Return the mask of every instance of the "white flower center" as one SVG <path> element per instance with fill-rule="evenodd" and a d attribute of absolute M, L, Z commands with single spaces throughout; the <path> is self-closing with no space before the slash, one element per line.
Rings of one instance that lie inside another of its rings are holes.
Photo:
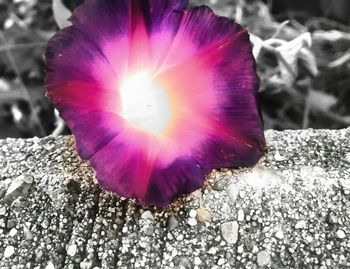
<path fill-rule="evenodd" d="M 166 128 L 169 123 L 170 117 L 170 101 L 164 90 L 155 83 L 150 75 L 146 72 L 140 72 L 129 77 L 122 83 L 121 90 L 121 115 L 136 127 L 149 132 L 155 135 L 159 135 Z"/>

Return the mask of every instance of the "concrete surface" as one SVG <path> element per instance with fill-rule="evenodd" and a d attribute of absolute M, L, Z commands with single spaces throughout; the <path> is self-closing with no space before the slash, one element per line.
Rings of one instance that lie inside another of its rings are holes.
<path fill-rule="evenodd" d="M 283 132 L 267 131 L 268 151 L 261 163 L 252 169 L 214 171 L 208 178 L 206 187 L 166 209 L 143 208 L 129 201 L 115 197 L 99 189 L 94 180 L 94 174 L 87 163 L 81 161 L 74 151 L 72 137 L 67 137 L 21 140 L 9 139 L 0 141 L 0 268 L 209 268 L 350 268 L 350 129 L 336 131 L 320 130 L 287 131 Z"/>

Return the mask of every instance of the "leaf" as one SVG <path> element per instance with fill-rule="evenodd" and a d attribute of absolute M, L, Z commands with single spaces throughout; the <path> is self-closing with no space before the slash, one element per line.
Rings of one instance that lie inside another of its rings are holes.
<path fill-rule="evenodd" d="M 56 22 L 60 29 L 70 26 L 71 24 L 72 23 L 67 20 L 71 17 L 72 13 L 67 7 L 65 7 L 61 0 L 53 0 L 52 5 L 52 7 L 54 18 Z"/>
<path fill-rule="evenodd" d="M 255 35 L 251 34 L 250 35 L 250 40 L 253 45 L 253 54 L 255 58 L 256 59 L 257 59 L 263 47 L 263 40 L 259 37 Z"/>
<path fill-rule="evenodd" d="M 16 68 L 21 75 L 28 74 L 29 72 L 34 74 L 34 76 L 38 77 L 42 76 L 42 72 L 40 70 L 42 51 L 45 41 L 37 35 L 31 31 L 21 29 L 21 28 L 15 25 L 10 28 L 5 30 L 2 37 L 0 37 L 2 45 L 0 52 L 0 66 L 5 65 L 6 69 L 9 70 L 14 71 L 14 67 L 13 64 L 15 64 Z M 13 59 L 14 63 L 12 63 Z"/>
<path fill-rule="evenodd" d="M 350 40 L 350 33 L 342 32 L 337 30 L 333 30 L 327 31 L 318 30 L 313 33 L 313 39 L 316 41 L 321 41 L 336 42 L 344 40 Z"/>
<path fill-rule="evenodd" d="M 297 63 L 299 58 L 300 58 L 301 52 L 304 48 L 304 52 L 309 48 L 310 48 L 312 43 L 311 34 L 307 32 L 290 41 L 285 43 L 277 48 L 277 50 L 279 53 L 278 58 L 278 62 L 280 67 L 282 79 L 286 82 L 287 85 L 291 86 L 294 82 L 299 72 Z M 312 65 L 306 67 L 311 69 L 311 73 L 316 70 L 312 70 Z M 304 53 L 304 57 L 310 56 L 306 54 L 308 53 Z M 312 60 L 308 58 L 309 61 Z"/>
<path fill-rule="evenodd" d="M 319 91 L 314 90 L 310 90 L 308 98 L 310 103 L 312 106 L 326 111 L 330 110 L 332 106 L 334 106 L 337 102 L 337 100 L 333 95 Z"/>
<path fill-rule="evenodd" d="M 300 54 L 299 57 L 304 65 L 307 69 L 313 76 L 317 76 L 319 73 L 318 67 L 317 65 L 317 61 L 314 55 L 309 49 L 303 48 L 300 50 Z"/>

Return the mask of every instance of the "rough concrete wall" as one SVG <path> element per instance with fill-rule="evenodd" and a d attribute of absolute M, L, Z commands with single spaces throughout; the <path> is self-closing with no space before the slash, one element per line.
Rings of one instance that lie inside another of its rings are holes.
<path fill-rule="evenodd" d="M 140 207 L 129 201 L 115 197 L 99 188 L 94 182 L 94 174 L 87 163 L 81 161 L 74 151 L 72 138 L 68 137 L 20 140 L 10 139 L 0 141 L 0 268 L 7 268 L 178 268 L 256 268 L 263 266 L 274 268 L 331 268 L 350 267 L 350 129 L 337 131 L 314 130 L 277 132 L 267 131 L 268 150 L 266 155 L 259 165 L 252 169 L 213 171 L 203 189 L 163 210 Z"/>

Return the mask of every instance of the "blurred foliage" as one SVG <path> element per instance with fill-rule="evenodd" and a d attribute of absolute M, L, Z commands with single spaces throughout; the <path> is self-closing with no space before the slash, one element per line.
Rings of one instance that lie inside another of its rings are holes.
<path fill-rule="evenodd" d="M 54 110 L 52 106 L 45 97 L 45 92 L 43 88 L 44 68 L 42 53 L 48 39 L 57 31 L 57 27 L 52 15 L 51 0 L 29 0 L 0 0 L 0 137 L 30 137 L 34 135 L 39 136 L 50 134 L 55 127 L 56 121 L 54 117 Z"/>
<path fill-rule="evenodd" d="M 327 1 L 298 1 L 280 0 L 275 3 L 271 0 L 191 0 L 191 5 L 207 4 L 218 14 L 230 17 L 248 28 L 251 35 L 251 39 L 261 81 L 261 97 L 263 114 L 266 128 L 280 129 L 321 128 L 342 128 L 350 125 L 350 27 L 345 23 L 349 16 L 344 16 L 344 12 L 350 5 L 340 6 L 345 0 Z M 53 107 L 47 100 L 43 86 L 44 74 L 43 51 L 48 40 L 59 28 L 67 25 L 66 16 L 84 0 L 4 0 L 0 0 L 0 137 L 21 137 L 42 136 L 52 134 L 56 135 L 69 132 Z M 272 15 L 271 10 L 278 14 Z"/>
<path fill-rule="evenodd" d="M 338 13 L 330 13 L 331 9 L 337 10 L 337 5 L 347 3 L 346 8 L 350 8 L 349 2 L 335 1 L 275 1 L 279 7 L 282 3 L 291 8 L 296 7 L 299 11 L 305 8 L 305 13 L 298 12 L 297 20 L 291 14 L 296 10 L 287 9 L 285 15 L 279 13 L 280 18 L 291 18 L 285 21 L 277 21 L 271 13 L 271 9 L 275 8 L 272 1 L 266 1 L 269 5 L 262 1 L 246 0 L 197 0 L 195 4 L 209 4 L 217 14 L 232 18 L 249 29 L 253 46 L 253 51 L 257 61 L 257 67 L 261 82 L 261 96 L 264 121 L 266 130 L 270 128 L 281 130 L 285 129 L 316 128 L 341 128 L 350 126 L 350 27 L 326 17 L 330 15 L 335 18 Z M 325 16 L 321 17 L 310 16 L 316 12 Z"/>

